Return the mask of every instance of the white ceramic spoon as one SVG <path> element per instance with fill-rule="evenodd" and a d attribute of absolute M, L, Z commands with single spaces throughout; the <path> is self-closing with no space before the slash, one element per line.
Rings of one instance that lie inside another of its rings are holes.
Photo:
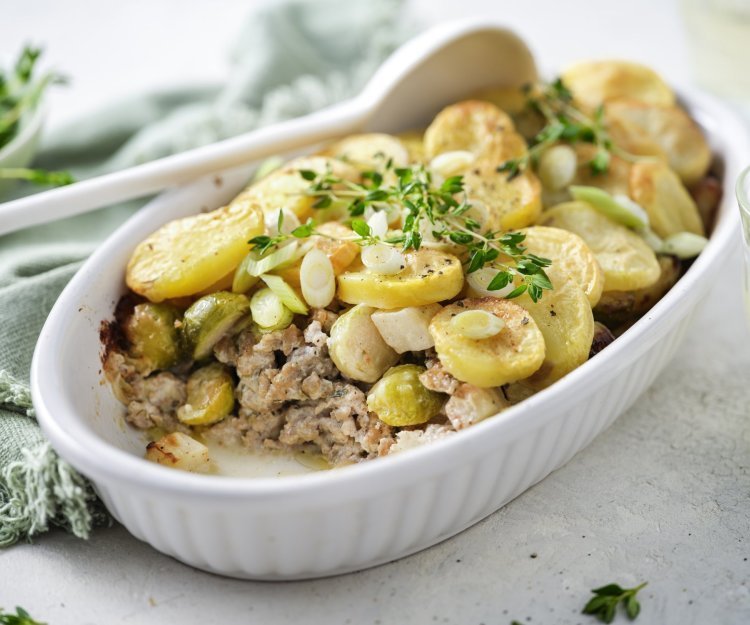
<path fill-rule="evenodd" d="M 402 46 L 387 59 L 358 96 L 315 113 L 135 167 L 33 195 L 0 205 L 0 234 L 86 212 L 119 202 L 152 194 L 206 175 L 280 153 L 288 152 L 319 141 L 377 126 L 379 118 L 392 118 L 392 111 L 400 111 L 404 129 L 416 127 L 436 113 L 442 106 L 467 96 L 472 90 L 490 86 L 516 86 L 537 78 L 537 73 L 533 57 L 524 42 L 501 24 L 485 20 L 469 19 L 436 26 Z"/>

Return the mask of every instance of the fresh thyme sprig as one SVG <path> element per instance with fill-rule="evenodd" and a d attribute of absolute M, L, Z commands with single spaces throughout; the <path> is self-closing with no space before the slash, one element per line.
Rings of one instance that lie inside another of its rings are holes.
<path fill-rule="evenodd" d="M 361 184 L 343 179 L 329 169 L 321 173 L 310 170 L 300 170 L 300 175 L 311 184 L 305 193 L 314 198 L 313 208 L 322 209 L 338 206 L 346 210 L 357 243 L 364 246 L 379 243 L 399 247 L 404 251 L 419 250 L 428 238 L 430 243 L 449 243 L 459 247 L 465 260 L 467 275 L 487 266 L 497 271 L 487 288 L 492 291 L 503 289 L 512 283 L 517 284 L 505 297 L 514 299 L 527 291 L 534 302 L 538 301 L 545 290 L 553 288 L 544 269 L 552 264 L 550 260 L 526 253 L 523 243 L 526 235 L 516 232 L 482 231 L 482 225 L 471 213 L 472 206 L 466 195 L 462 176 L 451 176 L 436 186 L 429 171 L 424 166 L 394 167 L 392 161 L 386 160 L 381 171 L 375 170 L 364 172 Z M 262 235 L 249 240 L 260 255 L 267 253 L 292 237 L 303 238 L 320 234 L 312 219 L 287 234 L 281 233 L 281 223 L 275 236 Z M 383 237 L 376 235 L 363 217 L 368 209 L 374 211 L 402 211 L 404 215 L 402 228 Z"/>
<path fill-rule="evenodd" d="M 574 105 L 572 94 L 560 78 L 548 84 L 527 85 L 524 89 L 527 99 L 527 106 L 541 115 L 546 123 L 531 141 L 527 153 L 521 157 L 503 162 L 496 168 L 500 172 L 507 172 L 509 179 L 513 179 L 524 171 L 530 164 L 534 164 L 545 149 L 560 141 L 568 143 L 590 143 L 597 147 L 594 157 L 587 163 L 593 175 L 605 173 L 609 167 L 612 154 L 634 161 L 637 157 L 626 152 L 614 144 L 607 131 L 604 118 L 604 108 L 601 104 L 590 117 Z"/>
<path fill-rule="evenodd" d="M 46 625 L 37 621 L 32 618 L 27 611 L 20 607 L 16 607 L 16 614 L 8 613 L 2 613 L 2 608 L 0 608 L 0 625 Z"/>
<path fill-rule="evenodd" d="M 35 72 L 42 50 L 31 46 L 25 46 L 11 70 L 6 72 L 0 67 L 0 149 L 10 143 L 20 132 L 23 122 L 23 118 L 37 107 L 46 89 L 51 85 L 65 83 L 67 79 L 58 73 L 48 72 L 37 77 Z M 37 184 L 58 186 L 73 183 L 73 177 L 68 172 L 50 172 L 38 169 L 16 168 L 0 168 L 0 179 L 22 179 Z"/>
<path fill-rule="evenodd" d="M 624 589 L 616 584 L 611 584 L 592 590 L 595 596 L 586 604 L 581 613 L 596 616 L 600 622 L 610 623 L 614 620 L 618 604 L 622 603 L 628 617 L 632 620 L 636 618 L 640 612 L 640 604 L 636 598 L 637 593 L 648 584 L 645 582 L 631 589 Z"/>

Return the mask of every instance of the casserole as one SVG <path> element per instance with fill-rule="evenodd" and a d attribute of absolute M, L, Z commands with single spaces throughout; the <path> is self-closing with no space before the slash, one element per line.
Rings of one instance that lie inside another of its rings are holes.
<path fill-rule="evenodd" d="M 690 269 L 659 303 L 611 346 L 549 388 L 456 436 L 395 456 L 341 470 L 275 479 L 219 478 L 165 470 L 142 460 L 143 437 L 115 417 L 123 411 L 101 376 L 99 329 L 124 291 L 122 271 L 135 245 L 156 227 L 172 219 L 217 206 L 233 197 L 254 170 L 252 164 L 197 182 L 158 197 L 102 245 L 65 289 L 41 333 L 32 365 L 32 391 L 40 424 L 58 452 L 92 481 L 107 507 L 133 534 L 161 551 L 199 568 L 232 576 L 259 579 L 295 579 L 340 573 L 378 564 L 423 549 L 477 522 L 568 461 L 631 404 L 665 366 L 686 331 L 695 307 L 709 290 L 711 275 L 725 258 L 737 236 L 737 216 L 729 195 L 724 198 L 709 244 Z M 728 189 L 750 153 L 743 126 L 735 116 L 712 98 L 682 92 L 684 106 L 703 127 L 723 165 L 723 186 Z M 370 130 L 397 131 L 403 119 L 396 112 L 376 118 Z"/>

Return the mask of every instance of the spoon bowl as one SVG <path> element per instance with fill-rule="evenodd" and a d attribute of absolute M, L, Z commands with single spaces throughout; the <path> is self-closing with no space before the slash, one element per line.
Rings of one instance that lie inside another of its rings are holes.
<path fill-rule="evenodd" d="M 520 38 L 500 24 L 486 20 L 470 19 L 435 27 L 402 46 L 389 57 L 357 97 L 308 115 L 135 167 L 44 192 L 0 205 L 0 235 L 26 227 L 80 214 L 116 203 L 156 193 L 210 174 L 368 128 L 376 128 L 384 121 L 398 115 L 404 129 L 414 127 L 428 119 L 443 106 L 475 90 L 489 86 L 515 86 L 536 78 L 536 68 L 530 51 Z"/>

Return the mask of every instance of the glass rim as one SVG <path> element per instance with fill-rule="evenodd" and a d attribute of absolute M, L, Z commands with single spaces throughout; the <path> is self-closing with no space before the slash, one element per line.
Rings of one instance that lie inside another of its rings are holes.
<path fill-rule="evenodd" d="M 735 188 L 736 195 L 740 209 L 750 216 L 750 166 L 749 166 L 743 170 L 739 176 L 736 183 Z"/>

